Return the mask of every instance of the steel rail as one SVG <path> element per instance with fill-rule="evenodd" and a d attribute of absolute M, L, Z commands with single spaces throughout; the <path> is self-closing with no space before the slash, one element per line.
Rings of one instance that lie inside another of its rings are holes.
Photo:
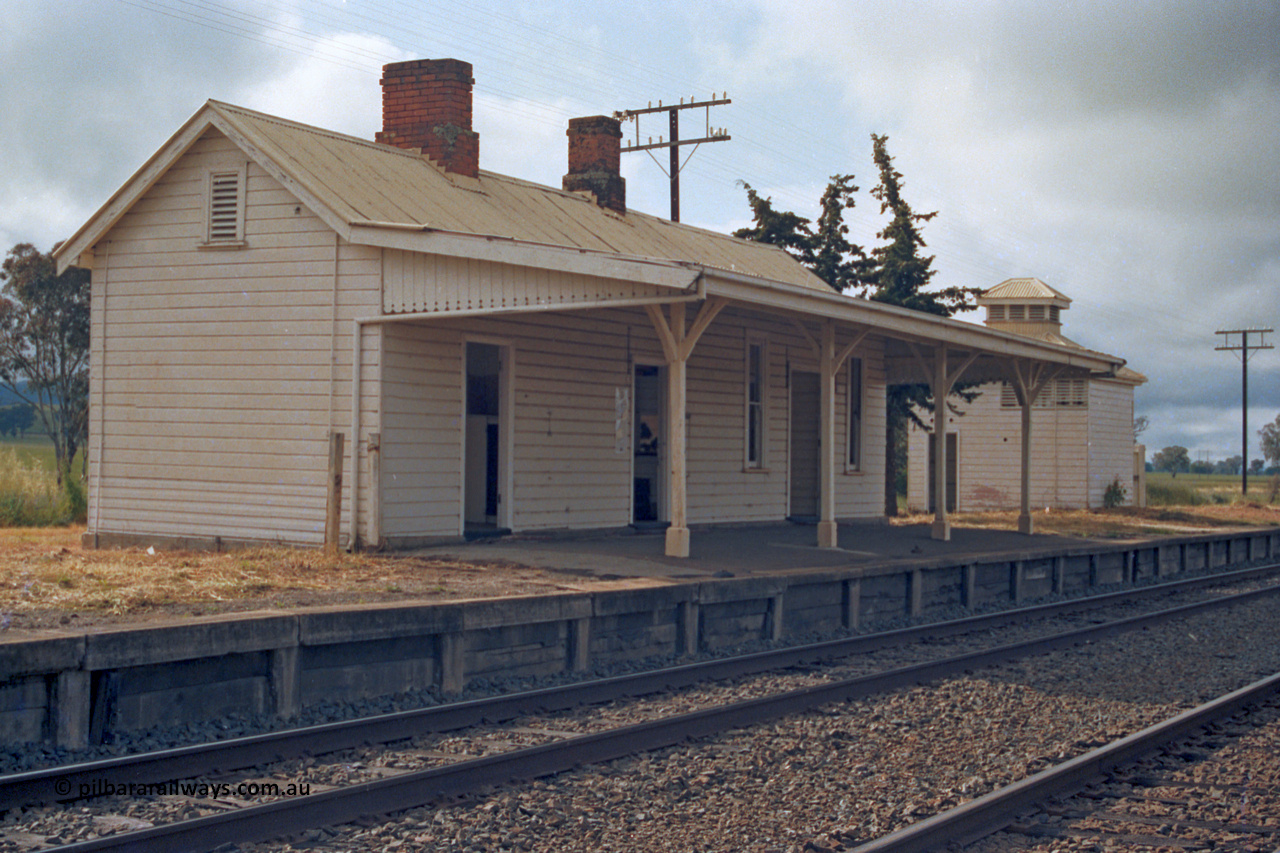
<path fill-rule="evenodd" d="M 1280 569 L 1280 563 L 1178 581 L 889 631 L 670 667 L 643 672 L 351 720 L 323 724 L 0 776 L 0 812 L 21 805 L 76 798 L 78 791 L 91 790 L 94 782 L 107 777 L 128 785 L 191 778 L 304 756 L 325 754 L 373 743 L 388 743 L 430 733 L 456 730 L 486 723 L 501 722 L 532 713 L 543 713 L 686 687 L 711 680 L 731 678 L 847 656 L 931 638 L 942 638 L 1124 601 L 1259 577 Z"/>
<path fill-rule="evenodd" d="M 211 850 L 226 843 L 247 843 L 289 835 L 317 826 L 343 824 L 368 815 L 389 813 L 476 792 L 488 787 L 558 773 L 584 764 L 598 763 L 777 718 L 835 702 L 854 700 L 1034 654 L 1077 645 L 1164 621 L 1280 593 L 1280 585 L 1227 597 L 1177 607 L 949 658 L 719 706 L 425 770 L 421 770 L 294 799 L 277 800 L 271 803 L 55 848 L 63 853 L 121 850 L 155 853 Z"/>
<path fill-rule="evenodd" d="M 969 844 L 1008 826 L 1022 813 L 1032 809 L 1051 797 L 1076 791 L 1107 776 L 1114 770 L 1202 730 L 1213 723 L 1280 691 L 1279 672 L 1149 727 L 959 806 L 854 848 L 852 853 L 917 853 L 939 849 L 948 843 Z"/>

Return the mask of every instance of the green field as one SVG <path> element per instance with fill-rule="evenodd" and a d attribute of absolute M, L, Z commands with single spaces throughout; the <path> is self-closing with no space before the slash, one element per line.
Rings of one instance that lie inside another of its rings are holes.
<path fill-rule="evenodd" d="M 41 468 L 51 472 L 55 472 L 56 464 L 53 444 L 45 434 L 29 434 L 23 439 L 8 437 L 0 438 L 0 448 L 14 450 L 21 461 L 27 464 L 39 464 Z M 77 456 L 72 468 L 77 475 L 80 471 L 83 454 L 82 450 Z"/>
<path fill-rule="evenodd" d="M 1175 476 L 1166 472 L 1147 472 L 1149 504 L 1156 505 L 1166 504 L 1231 503 L 1242 499 L 1240 475 L 1179 473 Z M 1280 483 L 1276 475 L 1249 475 L 1248 482 L 1248 500 L 1262 503 L 1274 502 L 1280 499 L 1276 493 Z"/>
<path fill-rule="evenodd" d="M 65 524 L 83 519 L 85 514 L 84 489 L 81 484 L 81 459 L 79 455 L 71 467 L 70 478 L 62 489 L 57 485 L 55 456 L 51 442 L 44 436 L 29 436 L 25 439 L 0 442 L 0 527 L 40 527 Z"/>

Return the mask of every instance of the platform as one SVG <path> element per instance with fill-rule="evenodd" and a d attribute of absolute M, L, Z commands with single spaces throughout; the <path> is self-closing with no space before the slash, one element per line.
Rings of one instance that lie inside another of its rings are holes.
<path fill-rule="evenodd" d="M 931 539 L 929 522 L 897 526 L 883 523 L 840 524 L 838 549 L 816 547 L 816 526 L 786 522 L 778 523 L 693 528 L 689 558 L 665 557 L 663 531 L 616 531 L 611 533 L 522 535 L 415 550 L 413 554 L 473 561 L 507 561 L 527 566 L 605 578 L 624 577 L 667 579 L 680 582 L 720 577 L 743 577 L 849 568 L 908 560 L 961 562 L 1000 555 L 1032 556 L 1081 547 L 1100 541 L 1112 544 L 1117 540 L 1095 540 L 1048 535 L 1026 535 L 1011 531 L 954 527 L 950 542 Z"/>

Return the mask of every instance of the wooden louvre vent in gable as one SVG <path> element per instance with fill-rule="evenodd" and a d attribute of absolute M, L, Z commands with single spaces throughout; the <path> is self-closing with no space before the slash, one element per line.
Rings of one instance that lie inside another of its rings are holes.
<path fill-rule="evenodd" d="M 1032 408 L 1087 408 L 1087 380 L 1082 378 L 1055 379 L 1037 398 Z M 1001 408 L 1020 408 L 1013 387 L 1007 382 L 1003 382 L 1001 389 Z"/>
<path fill-rule="evenodd" d="M 214 172 L 210 174 L 208 195 L 209 201 L 207 242 L 212 243 L 237 243 L 243 239 L 242 228 L 243 219 L 242 194 L 244 175 L 243 170 L 236 170 Z"/>

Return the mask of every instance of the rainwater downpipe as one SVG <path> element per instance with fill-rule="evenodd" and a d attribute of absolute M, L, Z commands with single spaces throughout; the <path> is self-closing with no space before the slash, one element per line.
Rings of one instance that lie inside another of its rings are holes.
<path fill-rule="evenodd" d="M 362 343 L 364 325 L 375 324 L 394 318 L 381 317 L 354 318 L 352 329 L 352 361 L 351 426 L 352 438 L 350 446 L 350 459 L 348 470 L 350 512 L 347 550 L 354 553 L 357 549 L 359 526 L 359 451 L 360 445 L 363 372 Z"/>

